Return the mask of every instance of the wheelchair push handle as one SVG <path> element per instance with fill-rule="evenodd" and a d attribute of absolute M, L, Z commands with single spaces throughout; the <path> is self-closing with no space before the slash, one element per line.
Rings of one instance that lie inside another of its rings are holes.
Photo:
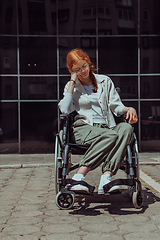
<path fill-rule="evenodd" d="M 69 118 L 69 114 L 60 114 L 60 119 L 64 120 Z"/>

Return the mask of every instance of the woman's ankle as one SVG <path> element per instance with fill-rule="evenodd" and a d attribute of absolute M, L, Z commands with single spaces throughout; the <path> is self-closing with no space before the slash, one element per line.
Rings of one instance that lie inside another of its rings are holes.
<path fill-rule="evenodd" d="M 85 176 L 90 170 L 90 168 L 86 166 L 81 166 L 78 171 L 77 174 L 83 174 Z"/>

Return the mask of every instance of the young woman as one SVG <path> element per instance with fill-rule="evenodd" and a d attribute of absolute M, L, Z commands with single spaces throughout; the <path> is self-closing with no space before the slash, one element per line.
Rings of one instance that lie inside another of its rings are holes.
<path fill-rule="evenodd" d="M 80 167 L 77 173 L 73 177 L 74 180 L 80 181 L 84 181 L 86 174 L 91 170 L 93 170 L 102 164 L 102 174 L 98 190 L 98 194 L 104 194 L 103 186 L 111 181 L 112 175 L 116 173 L 119 168 L 125 154 L 125 148 L 128 143 L 129 145 L 132 135 L 132 127 L 130 124 L 137 123 L 137 115 L 135 109 L 131 107 L 127 107 L 123 105 L 111 79 L 107 75 L 94 74 L 95 69 L 88 55 L 80 49 L 72 49 L 67 56 L 67 66 L 71 76 L 70 80 L 66 85 L 64 89 L 64 98 L 60 101 L 59 106 L 62 113 L 69 113 L 76 110 L 78 114 L 73 125 L 73 131 L 76 143 L 83 144 L 87 143 L 90 145 L 83 157 L 80 163 Z M 69 189 L 79 192 L 88 192 L 88 187 L 78 184 L 73 186 L 68 186 Z M 128 119 L 128 123 L 120 123 L 116 125 L 113 114 L 119 116 L 126 113 L 126 119 Z M 111 192 L 119 190 L 119 186 L 114 186 L 109 191 Z"/>

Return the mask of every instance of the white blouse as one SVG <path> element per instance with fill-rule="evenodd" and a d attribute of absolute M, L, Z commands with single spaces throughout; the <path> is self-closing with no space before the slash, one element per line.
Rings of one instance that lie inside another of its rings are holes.
<path fill-rule="evenodd" d="M 93 91 L 94 87 L 93 85 L 88 85 L 90 86 L 83 86 L 89 97 L 89 101 L 90 99 L 93 115 L 93 123 L 98 123 L 107 124 L 107 123 L 104 118 L 102 112 L 102 110 L 99 104 L 98 99 L 98 93 L 94 93 Z"/>
<path fill-rule="evenodd" d="M 107 123 L 103 116 L 101 107 L 100 106 L 98 100 L 98 92 L 96 93 L 93 92 L 94 87 L 92 86 L 94 85 L 91 85 L 87 86 L 83 86 L 85 90 L 89 97 L 89 99 L 91 103 L 92 112 L 93 116 L 93 123 L 98 123 L 107 124 Z M 70 111 L 70 107 L 72 103 L 72 101 L 73 95 L 69 93 L 66 93 L 65 98 L 64 96 L 63 107 L 61 109 L 62 113 L 67 113 L 67 115 Z"/>

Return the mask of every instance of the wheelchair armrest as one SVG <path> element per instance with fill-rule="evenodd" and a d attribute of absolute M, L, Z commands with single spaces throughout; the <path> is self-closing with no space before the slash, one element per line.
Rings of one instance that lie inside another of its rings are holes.
<path fill-rule="evenodd" d="M 128 123 L 128 119 L 126 119 L 127 114 L 125 114 L 127 113 L 123 114 L 123 121 Z"/>
<path fill-rule="evenodd" d="M 75 111 L 72 112 L 67 114 L 60 114 L 60 119 L 65 120 L 66 119 L 70 119 L 70 120 L 73 124 L 74 120 L 75 117 L 78 113 Z"/>
<path fill-rule="evenodd" d="M 126 120 L 126 114 L 123 114 L 119 116 L 120 117 L 114 116 L 114 117 L 116 124 L 123 122 L 128 122 L 128 120 Z"/>

